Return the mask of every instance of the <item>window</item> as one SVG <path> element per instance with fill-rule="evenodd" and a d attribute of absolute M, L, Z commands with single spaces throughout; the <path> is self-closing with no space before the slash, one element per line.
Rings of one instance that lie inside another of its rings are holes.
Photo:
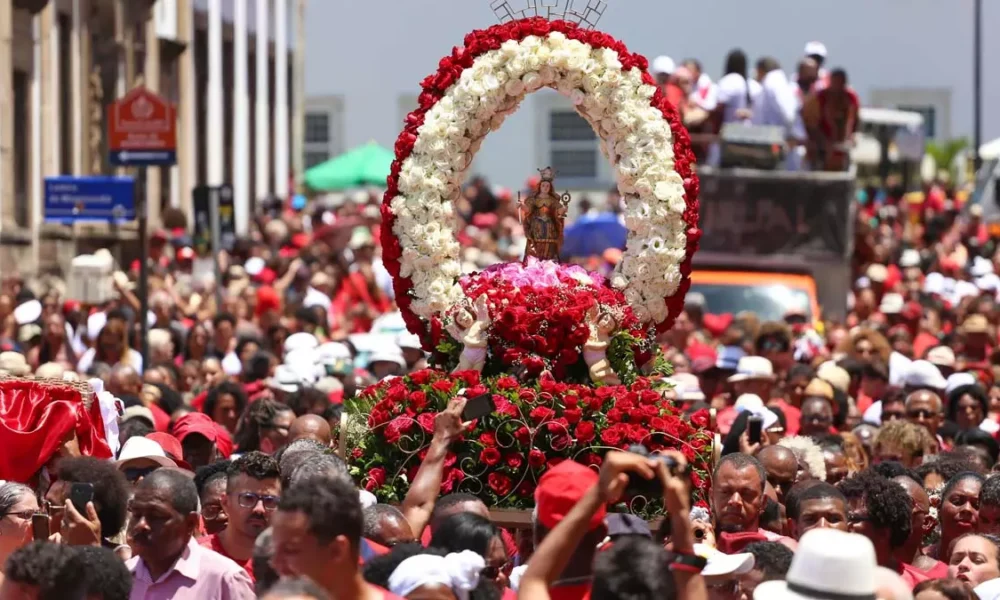
<path fill-rule="evenodd" d="M 555 171 L 558 177 L 589 180 L 597 179 L 600 155 L 599 146 L 596 133 L 587 121 L 573 110 L 555 109 L 550 112 L 548 132 L 549 144 L 549 162 Z"/>
<path fill-rule="evenodd" d="M 306 151 L 305 156 L 305 168 L 308 169 L 320 164 L 321 164 L 329 159 L 329 154 L 325 152 L 311 151 Z"/>
<path fill-rule="evenodd" d="M 937 111 L 936 107 L 928 105 L 917 106 L 909 105 L 897 105 L 898 110 L 913 112 L 921 114 L 924 118 L 924 131 L 926 138 L 931 139 L 935 138 L 936 132 L 936 115 Z"/>
<path fill-rule="evenodd" d="M 329 114 L 323 113 L 307 113 L 305 116 L 305 141 L 308 143 L 328 143 L 330 139 L 330 121 Z"/>

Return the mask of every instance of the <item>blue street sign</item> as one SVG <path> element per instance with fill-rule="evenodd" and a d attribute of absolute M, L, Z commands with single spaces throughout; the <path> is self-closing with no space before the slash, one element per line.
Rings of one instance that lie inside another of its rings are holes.
<path fill-rule="evenodd" d="M 117 222 L 134 220 L 136 216 L 134 191 L 136 186 L 132 177 L 93 176 L 81 177 L 65 176 L 45 177 L 44 217 L 46 221 L 69 223 L 83 221 Z"/>
<path fill-rule="evenodd" d="M 110 163 L 119 166 L 170 166 L 176 164 L 176 151 L 172 150 L 114 150 L 110 152 Z"/>

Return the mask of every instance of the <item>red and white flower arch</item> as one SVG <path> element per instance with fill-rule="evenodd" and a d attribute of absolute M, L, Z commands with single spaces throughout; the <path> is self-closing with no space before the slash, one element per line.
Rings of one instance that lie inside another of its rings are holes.
<path fill-rule="evenodd" d="M 571 98 L 580 114 L 589 121 L 601 139 L 601 149 L 616 168 L 619 188 L 625 200 L 625 219 L 629 235 L 623 258 L 609 283 L 623 292 L 639 319 L 662 330 L 669 328 L 682 306 L 690 281 L 691 260 L 701 234 L 698 225 L 698 183 L 688 135 L 675 108 L 666 100 L 647 71 L 648 61 L 605 33 L 584 30 L 569 22 L 532 18 L 499 25 L 467 35 L 463 45 L 441 60 L 438 71 L 423 81 L 418 109 L 409 115 L 394 148 L 396 153 L 382 207 L 383 262 L 394 279 L 397 302 L 410 330 L 420 334 L 430 346 L 429 325 L 465 297 L 457 281 L 460 274 L 459 245 L 450 224 L 454 221 L 453 201 L 458 198 L 465 173 L 487 132 L 499 127 L 529 93 L 548 86 Z"/>

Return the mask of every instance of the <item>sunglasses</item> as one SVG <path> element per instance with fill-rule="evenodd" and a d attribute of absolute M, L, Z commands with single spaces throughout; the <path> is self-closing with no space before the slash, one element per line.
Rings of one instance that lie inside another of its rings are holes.
<path fill-rule="evenodd" d="M 499 566 L 486 566 L 480 573 L 481 577 L 492 580 L 497 579 L 501 573 L 507 574 L 510 566 L 509 561 Z"/>
<path fill-rule="evenodd" d="M 907 417 L 913 419 L 928 419 L 934 417 L 938 413 L 928 410 L 922 409 L 913 410 L 907 411 Z"/>

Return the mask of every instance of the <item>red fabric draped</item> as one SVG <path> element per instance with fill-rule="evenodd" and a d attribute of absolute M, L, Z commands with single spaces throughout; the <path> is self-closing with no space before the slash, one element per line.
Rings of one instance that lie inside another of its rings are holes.
<path fill-rule="evenodd" d="M 111 459 L 112 453 L 107 443 L 99 403 L 95 400 L 87 410 L 80 390 L 71 386 L 30 380 L 4 379 L 0 381 L 0 479 L 27 483 L 59 450 L 63 444 L 75 433 L 82 455 Z"/>

